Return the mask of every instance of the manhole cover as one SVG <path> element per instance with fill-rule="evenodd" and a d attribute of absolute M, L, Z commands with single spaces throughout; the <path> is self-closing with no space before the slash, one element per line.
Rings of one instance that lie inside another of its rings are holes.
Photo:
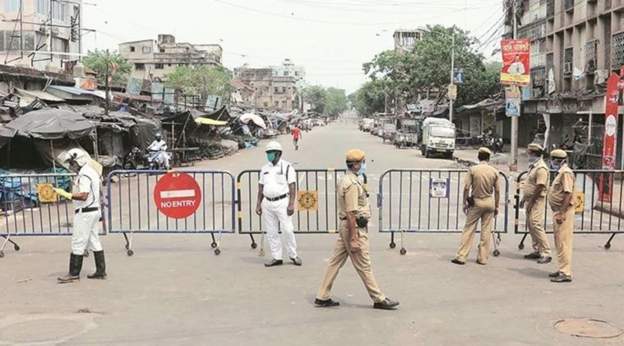
<path fill-rule="evenodd" d="M 612 325 L 605 321 L 593 319 L 581 318 L 583 319 L 565 319 L 557 321 L 554 326 L 559 332 L 579 337 L 594 338 L 614 338 L 623 335 L 624 331 Z"/>

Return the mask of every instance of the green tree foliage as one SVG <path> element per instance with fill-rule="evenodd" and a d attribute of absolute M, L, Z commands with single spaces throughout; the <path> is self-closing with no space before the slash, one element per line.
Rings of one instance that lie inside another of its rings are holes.
<path fill-rule="evenodd" d="M 356 109 L 360 116 L 368 116 L 380 112 L 384 112 L 385 104 L 384 82 L 380 80 L 373 80 L 367 82 L 359 89 L 355 92 L 349 95 L 349 100 L 351 103 L 352 107 Z"/>
<path fill-rule="evenodd" d="M 230 71 L 220 66 L 216 67 L 210 66 L 178 66 L 174 71 L 166 76 L 166 86 L 183 92 L 190 95 L 200 95 L 204 101 L 210 95 L 215 95 L 227 99 L 231 93 L 233 89 L 231 85 L 232 76 Z"/>
<path fill-rule="evenodd" d="M 390 94 L 398 96 L 408 101 L 415 100 L 418 94 L 425 94 L 429 91 L 440 90 L 438 103 L 445 97 L 448 84 L 450 83 L 451 55 L 453 36 L 455 37 L 455 66 L 463 68 L 465 77 L 465 84 L 458 86 L 458 98 L 456 102 L 458 106 L 477 102 L 500 90 L 498 72 L 495 65 L 484 65 L 485 58 L 476 49 L 477 40 L 467 32 L 455 27 L 444 27 L 440 25 L 426 27 L 422 40 L 417 42 L 412 52 L 405 52 L 385 51 L 375 56 L 371 62 L 364 65 L 364 71 L 373 81 L 377 80 L 382 81 L 386 91 Z"/>
<path fill-rule="evenodd" d="M 112 74 L 112 80 L 113 84 L 125 84 L 133 66 L 117 52 L 109 52 L 102 50 L 96 50 L 94 51 L 89 51 L 86 57 L 83 58 L 82 63 L 87 67 L 97 73 L 97 80 L 100 85 L 105 85 L 107 67 L 107 63 L 109 67 L 109 73 Z M 116 67 L 114 72 L 112 67 Z"/>
<path fill-rule="evenodd" d="M 327 88 L 317 85 L 309 86 L 303 89 L 304 102 L 308 103 L 312 106 L 311 111 L 321 114 L 336 116 L 348 109 L 348 101 L 345 90 L 331 87 Z"/>

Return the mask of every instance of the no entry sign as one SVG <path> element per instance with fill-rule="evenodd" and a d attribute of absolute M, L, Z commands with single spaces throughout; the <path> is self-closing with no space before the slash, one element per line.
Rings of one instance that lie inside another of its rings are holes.
<path fill-rule="evenodd" d="M 166 174 L 159 179 L 154 189 L 154 201 L 159 211 L 165 215 L 172 218 L 179 219 L 186 218 L 195 213 L 201 202 L 201 191 L 199 186 L 193 177 L 186 173 L 171 172 Z"/>

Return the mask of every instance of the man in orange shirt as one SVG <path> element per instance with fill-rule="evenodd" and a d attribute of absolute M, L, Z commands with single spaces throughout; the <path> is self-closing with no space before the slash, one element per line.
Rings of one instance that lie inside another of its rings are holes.
<path fill-rule="evenodd" d="M 296 150 L 300 149 L 298 143 L 302 136 L 302 135 L 301 131 L 297 125 L 296 125 L 292 128 L 291 133 L 293 138 L 293 142 Z"/>

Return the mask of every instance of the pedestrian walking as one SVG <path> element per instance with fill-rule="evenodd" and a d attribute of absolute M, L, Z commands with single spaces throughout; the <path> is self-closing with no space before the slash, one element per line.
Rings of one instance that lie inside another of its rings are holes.
<path fill-rule="evenodd" d="M 533 143 L 528 146 L 527 151 L 529 163 L 529 167 L 526 179 L 523 186 L 523 200 L 526 212 L 526 221 L 532 241 L 533 252 L 524 256 L 526 259 L 537 260 L 537 263 L 544 264 L 550 263 L 552 260 L 550 247 L 544 226 L 545 212 L 545 202 L 549 181 L 549 169 L 543 158 L 543 147 L 537 143 Z"/>
<path fill-rule="evenodd" d="M 74 201 L 74 214 L 71 247 L 72 251 L 70 256 L 69 271 L 67 275 L 58 278 L 58 283 L 69 283 L 79 280 L 84 253 L 89 249 L 94 254 L 96 269 L 95 273 L 86 277 L 90 279 L 106 279 L 106 270 L 104 252 L 99 239 L 99 229 L 98 225 L 101 217 L 100 200 L 101 172 L 96 167 L 88 153 L 81 149 L 72 149 L 68 151 L 66 161 L 72 171 L 77 172 L 77 176 L 74 181 L 72 193 L 56 188 L 57 193 Z"/>
<path fill-rule="evenodd" d="M 293 140 L 293 143 L 296 151 L 297 150 L 299 149 L 299 141 L 302 137 L 302 135 L 301 131 L 297 125 L 296 125 L 292 128 L 291 132 Z"/>
<path fill-rule="evenodd" d="M 338 184 L 338 209 L 340 222 L 338 238 L 332 256 L 329 260 L 328 266 L 314 304 L 319 307 L 327 307 L 338 306 L 339 302 L 335 301 L 330 298 L 331 289 L 339 271 L 349 256 L 355 269 L 361 278 L 368 292 L 374 303 L 373 308 L 390 310 L 395 308 L 400 304 L 388 298 L 382 293 L 373 274 L 369 255 L 368 224 L 371 214 L 368 198 L 368 193 L 364 185 L 359 181 L 358 176 L 363 174 L 365 170 L 365 153 L 358 149 L 347 152 L 346 161 L 348 169 L 347 175 L 343 176 Z"/>
<path fill-rule="evenodd" d="M 272 258 L 265 266 L 270 267 L 283 264 L 283 250 L 279 232 L 280 228 L 286 244 L 287 253 L 292 263 L 298 266 L 302 265 L 302 260 L 297 254 L 297 248 L 292 219 L 294 211 L 297 177 L 296 171 L 289 162 L 282 159 L 283 148 L 278 142 L 272 141 L 265 148 L 268 163 L 262 167 L 260 175 L 257 199 L 256 213 L 262 217 L 262 222 L 266 231 Z"/>
<path fill-rule="evenodd" d="M 486 265 L 489 257 L 491 242 L 491 237 L 494 225 L 494 219 L 498 213 L 500 196 L 499 178 L 499 174 L 498 170 L 488 164 L 492 153 L 488 148 L 483 147 L 478 150 L 479 164 L 469 168 L 466 176 L 463 194 L 464 207 L 464 211 L 467 215 L 465 225 L 462 234 L 461 242 L 455 258 L 451 262 L 460 265 L 464 265 L 471 249 L 478 222 L 481 220 L 481 228 L 480 241 L 478 247 L 478 251 L 477 264 Z"/>
<path fill-rule="evenodd" d="M 548 192 L 548 200 L 553 213 L 553 224 L 555 245 L 557 250 L 558 266 L 558 271 L 550 274 L 551 281 L 557 283 L 572 282 L 572 273 L 571 268 L 573 244 L 573 231 L 575 216 L 575 210 L 573 197 L 575 186 L 575 177 L 573 172 L 568 165 L 568 157 L 566 152 L 560 149 L 552 150 L 550 155 L 551 161 L 551 169 L 558 172 Z"/>

